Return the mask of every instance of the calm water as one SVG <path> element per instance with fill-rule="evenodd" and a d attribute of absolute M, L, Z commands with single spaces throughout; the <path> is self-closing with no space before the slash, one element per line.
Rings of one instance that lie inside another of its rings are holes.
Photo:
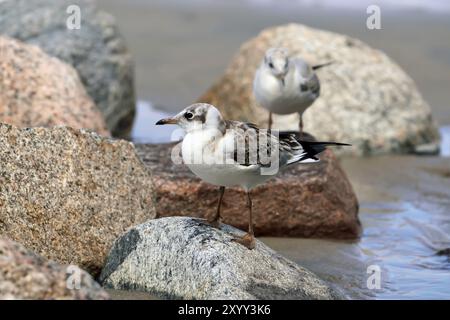
<path fill-rule="evenodd" d="M 266 238 L 262 239 L 267 244 L 291 259 L 308 268 L 342 290 L 350 298 L 365 299 L 369 298 L 388 299 L 450 299 L 450 255 L 439 254 L 450 246 L 450 126 L 441 127 L 442 140 L 441 157 L 394 156 L 343 159 L 342 163 L 351 180 L 360 201 L 360 217 L 364 230 L 360 241 L 350 242 L 308 239 Z M 172 137 L 176 126 L 153 126 L 156 121 L 171 114 L 153 108 L 149 102 L 139 102 L 133 134 L 134 141 L 144 143 L 167 142 L 180 137 L 179 131 Z M 379 267 L 381 278 L 380 289 L 368 289 L 367 282 L 369 276 L 368 269 Z"/>

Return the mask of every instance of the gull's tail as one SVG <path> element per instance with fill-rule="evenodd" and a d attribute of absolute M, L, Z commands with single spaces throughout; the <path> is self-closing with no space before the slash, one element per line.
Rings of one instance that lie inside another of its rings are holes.
<path fill-rule="evenodd" d="M 326 66 L 328 66 L 335 63 L 335 61 L 334 60 L 321 64 L 312 66 L 313 71 L 314 70 L 317 70 Z"/>
<path fill-rule="evenodd" d="M 350 144 L 334 142 L 327 142 L 307 141 L 299 139 L 299 135 L 298 132 L 294 132 L 279 132 L 279 139 L 282 147 L 287 154 L 289 154 L 286 164 L 315 162 L 319 161 L 318 154 L 326 150 L 327 146 L 351 146 Z"/>
<path fill-rule="evenodd" d="M 296 162 L 300 161 L 301 162 L 310 159 L 317 161 L 319 161 L 319 159 L 315 156 L 317 155 L 325 150 L 326 150 L 327 146 L 351 146 L 350 144 L 334 142 L 324 142 L 306 141 L 298 140 L 299 144 L 303 147 L 303 152 L 300 157 Z"/>

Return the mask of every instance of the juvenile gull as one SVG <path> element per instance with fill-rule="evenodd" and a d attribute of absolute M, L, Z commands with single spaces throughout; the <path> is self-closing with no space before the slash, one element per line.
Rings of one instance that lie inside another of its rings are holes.
<path fill-rule="evenodd" d="M 314 70 L 316 70 L 333 63 L 329 62 L 319 65 L 311 66 L 305 61 L 299 58 L 290 58 L 287 48 L 271 48 L 266 51 L 264 58 L 255 74 L 253 85 L 253 89 L 256 100 L 261 106 L 269 111 L 269 117 L 268 128 L 270 129 L 272 125 L 272 113 L 283 114 L 299 113 L 300 118 L 299 123 L 299 129 L 301 135 L 303 131 L 303 123 L 302 116 L 304 112 L 320 96 L 320 82 Z"/>
<path fill-rule="evenodd" d="M 198 103 L 188 107 L 173 117 L 159 120 L 156 125 L 177 124 L 187 132 L 182 143 L 182 155 L 183 161 L 193 173 L 206 182 L 219 186 L 219 200 L 217 210 L 213 218 L 208 221 L 218 228 L 220 219 L 220 209 L 224 193 L 225 187 L 240 186 L 246 191 L 249 214 L 249 222 L 248 233 L 242 237 L 235 237 L 235 241 L 251 249 L 255 246 L 252 218 L 252 204 L 250 190 L 274 176 L 278 170 L 295 163 L 318 162 L 317 154 L 325 150 L 327 145 L 348 145 L 334 142 L 315 142 L 299 140 L 297 135 L 292 132 L 277 132 L 261 129 L 253 124 L 236 121 L 224 120 L 221 114 L 213 105 Z"/>

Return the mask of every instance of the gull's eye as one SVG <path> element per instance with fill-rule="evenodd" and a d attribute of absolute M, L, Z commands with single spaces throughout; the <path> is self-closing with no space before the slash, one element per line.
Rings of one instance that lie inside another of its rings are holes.
<path fill-rule="evenodd" d="M 269 64 L 269 67 L 273 69 L 274 67 L 273 63 L 271 61 Z"/>
<path fill-rule="evenodd" d="M 189 112 L 186 112 L 184 115 L 185 118 L 189 120 L 190 120 L 194 117 L 193 113 Z"/>

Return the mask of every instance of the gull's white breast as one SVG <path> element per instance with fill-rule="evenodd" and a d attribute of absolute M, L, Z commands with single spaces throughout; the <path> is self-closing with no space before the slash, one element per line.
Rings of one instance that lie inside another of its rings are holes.
<path fill-rule="evenodd" d="M 183 138 L 182 151 L 183 161 L 194 174 L 206 182 L 219 186 L 231 187 L 234 186 L 240 186 L 248 190 L 270 178 L 270 175 L 261 175 L 260 169 L 259 165 L 244 166 L 234 163 L 233 156 L 234 141 L 232 132 L 222 136 L 211 130 L 199 130 L 188 134 Z"/>
<path fill-rule="evenodd" d="M 281 114 L 302 113 L 314 102 L 315 98 L 310 92 L 301 92 L 300 87 L 301 81 L 302 79 L 300 74 L 294 66 L 286 75 L 284 85 L 267 70 L 263 68 L 258 69 L 255 76 L 253 87 L 254 94 L 256 99 L 261 106 L 270 111 L 277 114 Z"/>

